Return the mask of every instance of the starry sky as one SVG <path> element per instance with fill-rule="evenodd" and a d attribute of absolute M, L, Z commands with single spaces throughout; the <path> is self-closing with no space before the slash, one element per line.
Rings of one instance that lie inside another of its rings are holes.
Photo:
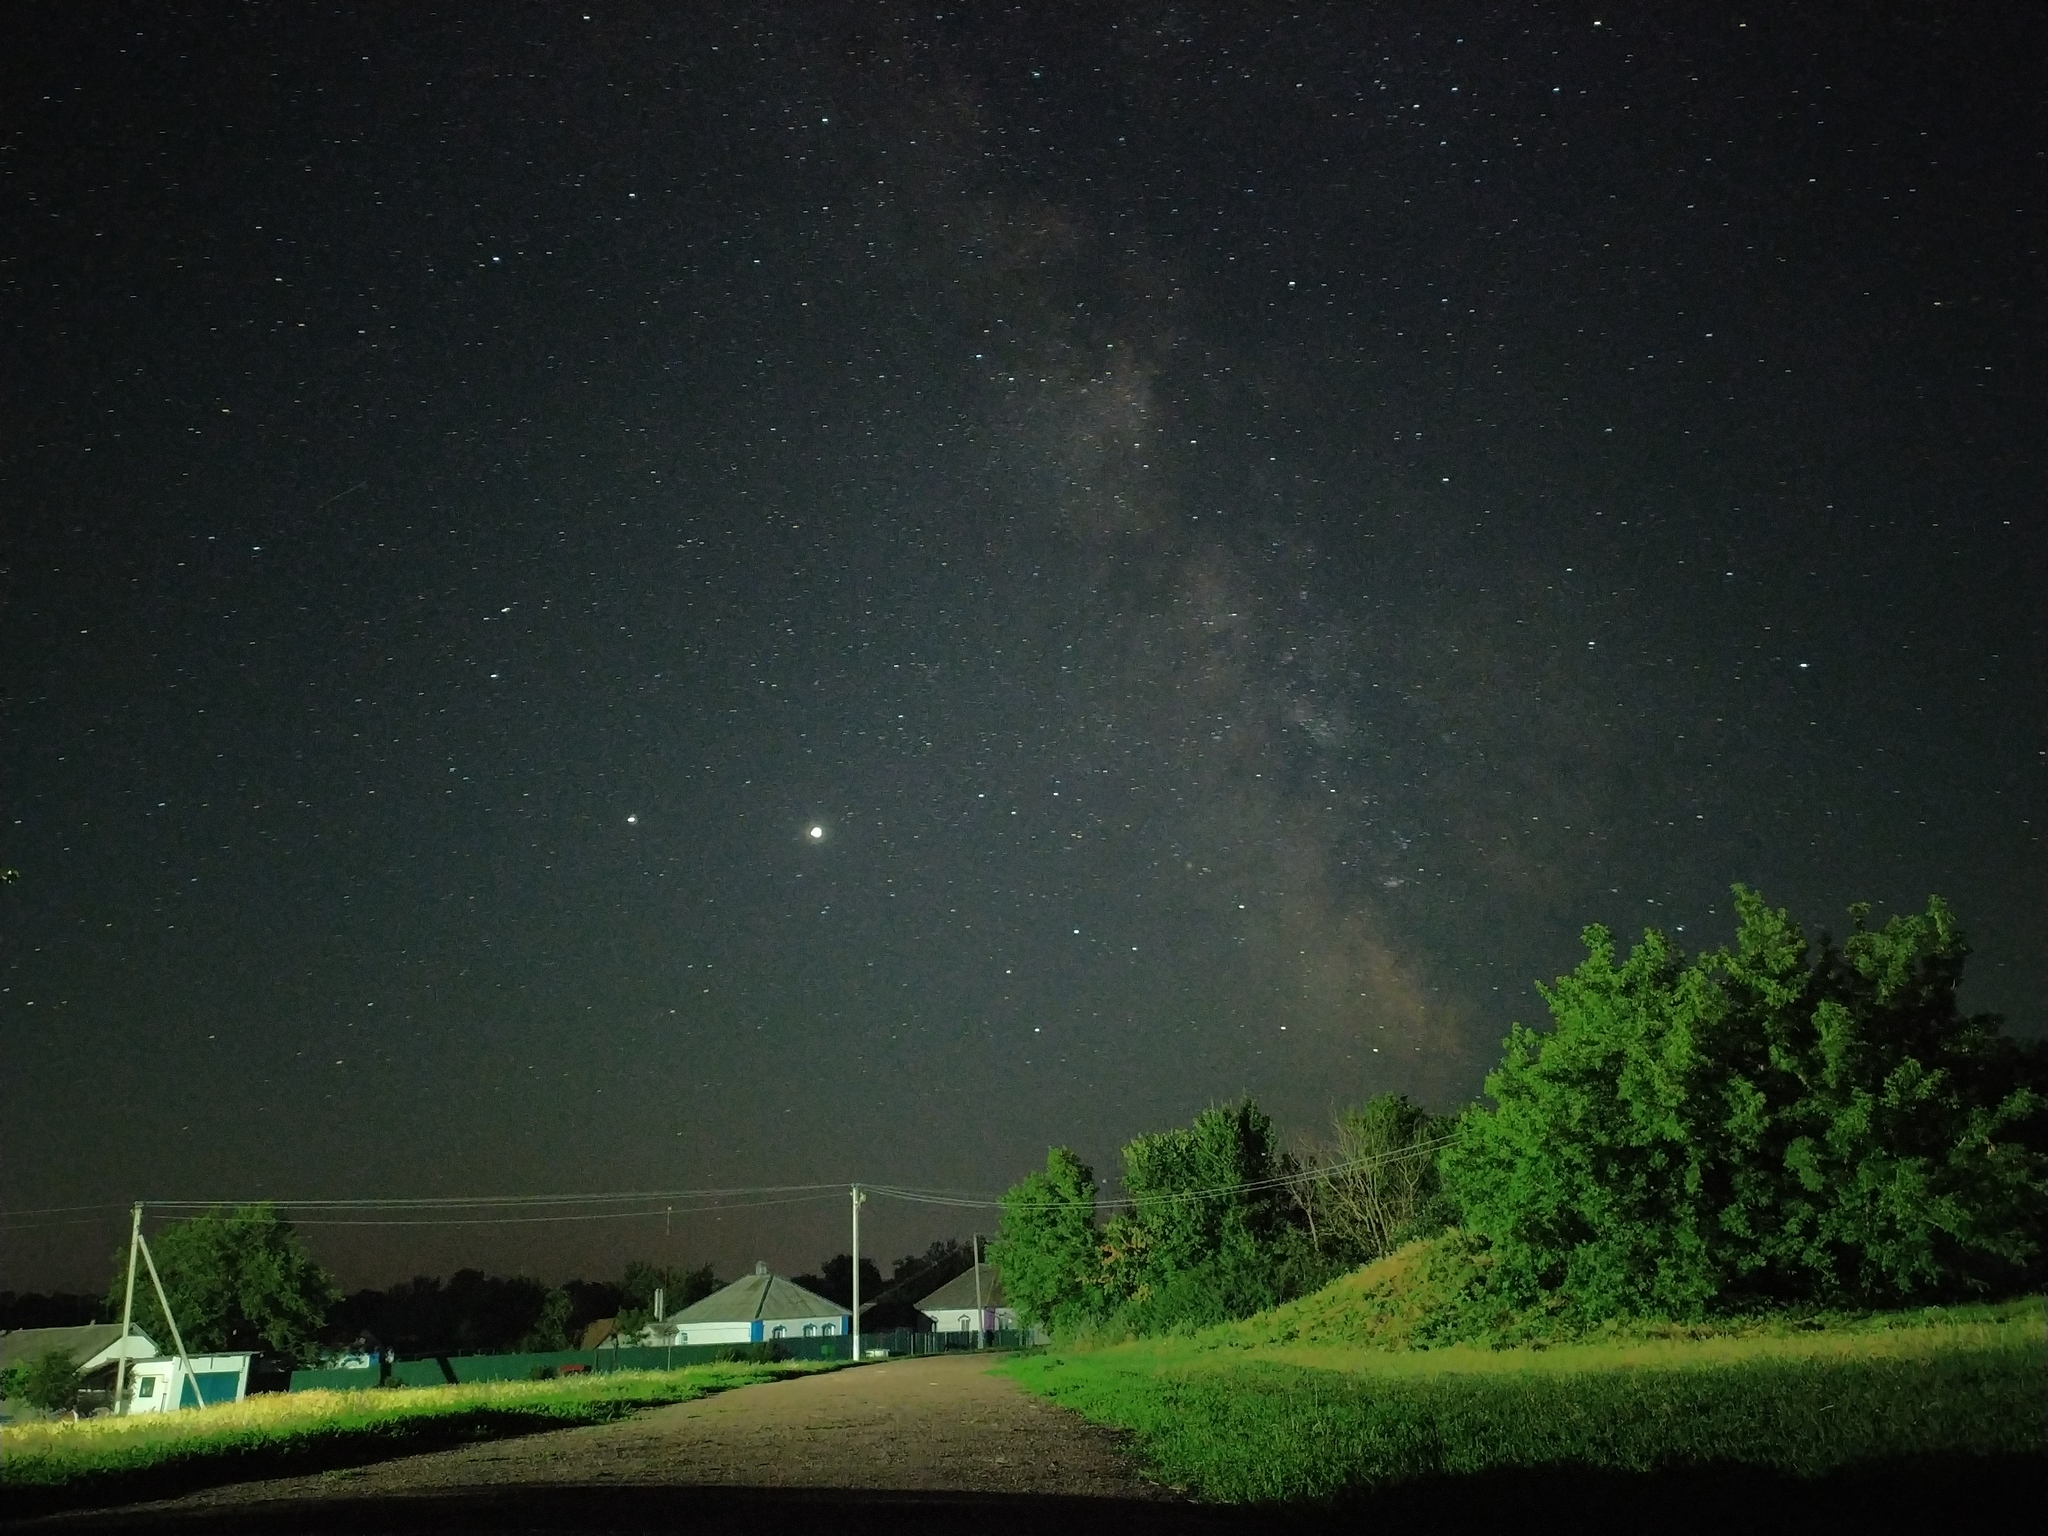
<path fill-rule="evenodd" d="M 159 1199 L 452 1196 L 873 1180 L 993 1192 L 1064 1142 L 1107 1169 L 1123 1139 L 1249 1091 L 1296 1137 L 1375 1091 L 1461 1104 L 1591 922 L 1720 944 L 1738 879 L 1819 927 L 1949 897 L 1978 944 L 1965 1003 L 2047 1030 L 2044 414 L 2048 377 L 2042 19 L 2028 7 L 1542 7 L 1415 6 L 20 6 L 0 25 L 5 369 L 0 371 L 0 861 L 20 873 L 0 894 L 0 1206 L 14 1212 Z M 640 1221 L 307 1230 L 348 1284 L 455 1268 L 610 1274 L 635 1253 L 799 1269 L 843 1244 L 844 1200 Z M 119 1211 L 7 1218 L 0 1284 L 101 1286 Z M 901 1252 L 974 1219 L 877 1203 L 871 1242 Z"/>

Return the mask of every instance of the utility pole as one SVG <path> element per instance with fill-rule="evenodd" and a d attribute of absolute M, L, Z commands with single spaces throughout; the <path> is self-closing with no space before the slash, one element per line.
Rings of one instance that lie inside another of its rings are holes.
<path fill-rule="evenodd" d="M 206 1407 L 203 1393 L 185 1347 L 152 1254 L 144 1240 L 140 1238 L 138 1222 L 136 1241 L 172 1335 L 185 1380 L 191 1383 L 196 1407 Z M 182 1407 L 182 1384 L 173 1397 L 173 1408 Z"/>
<path fill-rule="evenodd" d="M 116 1415 L 125 1415 L 128 1410 L 126 1394 L 128 1358 L 127 1343 L 131 1330 L 137 1256 L 144 1203 L 137 1201 L 132 1208 L 131 1240 L 128 1258 L 120 1346 L 121 1352 L 118 1357 L 113 1410 Z"/>
<path fill-rule="evenodd" d="M 852 1361 L 858 1364 L 861 1358 L 861 1319 L 859 1209 L 866 1198 L 857 1184 L 851 1187 L 852 1208 L 851 1267 L 852 1301 L 851 1323 Z"/>
<path fill-rule="evenodd" d="M 979 1246 L 980 1234 L 975 1233 L 971 1235 L 973 1248 L 976 1306 L 976 1347 L 980 1348 L 984 1338 L 986 1317 L 984 1306 Z"/>

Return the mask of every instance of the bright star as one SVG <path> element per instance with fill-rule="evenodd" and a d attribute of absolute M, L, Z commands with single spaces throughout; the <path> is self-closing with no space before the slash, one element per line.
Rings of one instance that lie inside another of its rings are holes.
<path fill-rule="evenodd" d="M 820 824 L 814 824 L 809 827 L 807 835 L 810 840 L 814 842 L 822 841 L 826 831 Z"/>

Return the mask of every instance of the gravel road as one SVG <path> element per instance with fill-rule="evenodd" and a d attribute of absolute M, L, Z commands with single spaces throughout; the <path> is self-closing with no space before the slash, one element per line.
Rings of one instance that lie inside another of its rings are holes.
<path fill-rule="evenodd" d="M 981 1531 L 1005 1509 L 1033 1527 L 1126 1524 L 1132 1514 L 1194 1513 L 1140 1473 L 1120 1438 L 1024 1392 L 1004 1376 L 989 1375 L 990 1359 L 958 1355 L 892 1362 L 741 1388 L 609 1424 L 548 1432 L 315 1475 L 235 1484 L 119 1511 L 79 1512 L 30 1523 L 47 1530 L 191 1527 L 195 1529 L 578 1529 L 801 1530 L 888 1529 L 958 1528 L 955 1513 Z"/>

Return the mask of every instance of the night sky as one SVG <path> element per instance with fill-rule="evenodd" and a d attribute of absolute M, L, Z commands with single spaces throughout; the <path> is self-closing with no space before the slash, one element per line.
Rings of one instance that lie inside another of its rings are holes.
<path fill-rule="evenodd" d="M 1449 1109 L 1473 1096 L 1511 1020 L 1544 1018 L 1531 984 L 1575 965 L 1585 923 L 1721 944 L 1738 880 L 1818 927 L 1949 897 L 1978 944 L 1964 1002 L 2048 1030 L 2048 620 L 2045 24 L 2034 7 L 1409 7 L 10 6 L 0 29 L 0 549 L 0 865 L 0 1197 L 8 1212 L 169 1199 L 539 1194 L 851 1180 L 996 1192 L 1063 1142 L 1111 1172 L 1118 1144 L 1248 1090 L 1295 1136 L 1390 1088 Z M 612 1275 L 632 1255 L 799 1269 L 845 1243 L 838 1195 L 822 1203 L 633 1221 L 306 1230 L 348 1284 L 457 1267 Z M 6 1218 L 0 1284 L 101 1287 L 121 1210 Z M 876 1203 L 870 1225 L 885 1258 L 989 1218 Z"/>

